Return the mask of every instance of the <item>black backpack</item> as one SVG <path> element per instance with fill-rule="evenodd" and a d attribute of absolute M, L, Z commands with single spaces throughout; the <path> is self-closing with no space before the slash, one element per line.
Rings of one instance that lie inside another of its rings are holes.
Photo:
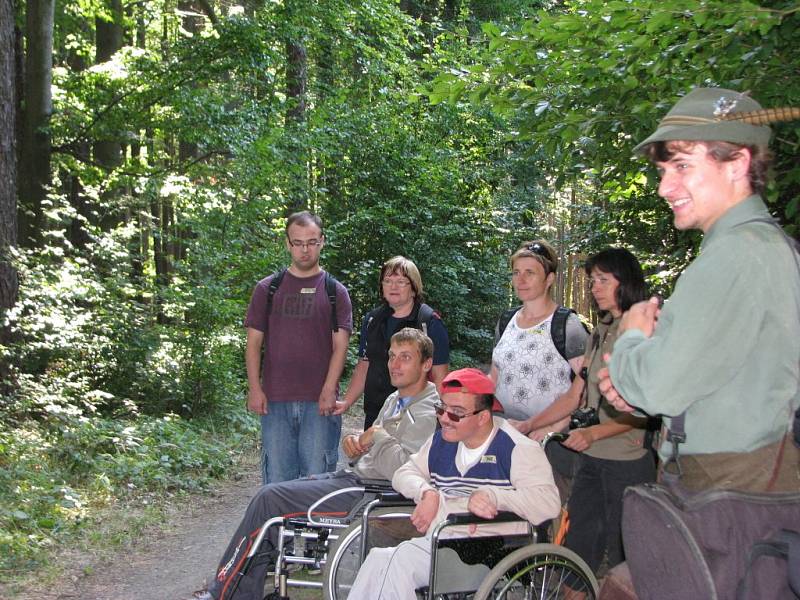
<path fill-rule="evenodd" d="M 331 274 L 325 271 L 325 287 L 331 308 L 331 327 L 333 332 L 339 331 L 338 330 L 336 287 L 337 281 Z M 271 280 L 269 285 L 266 306 L 267 321 L 265 327 L 268 328 L 269 316 L 271 312 L 273 297 L 280 286 L 287 270 L 288 269 L 284 268 L 275 273 Z"/>
<path fill-rule="evenodd" d="M 554 313 L 552 318 L 550 330 L 552 340 L 557 350 L 564 360 L 569 360 L 566 354 L 566 326 L 570 314 L 578 314 L 573 309 L 561 306 L 559 306 Z M 499 318 L 495 330 L 495 334 L 494 347 L 498 343 L 513 316 L 523 307 L 521 305 L 507 310 L 502 313 Z M 581 322 L 588 335 L 589 330 L 581 320 Z"/>
<path fill-rule="evenodd" d="M 760 493 L 713 489 L 690 495 L 655 484 L 630 486 L 624 491 L 622 531 L 627 560 L 637 597 L 641 600 L 656 600 L 678 598 L 720 600 L 783 600 L 800 597 L 800 492 Z"/>

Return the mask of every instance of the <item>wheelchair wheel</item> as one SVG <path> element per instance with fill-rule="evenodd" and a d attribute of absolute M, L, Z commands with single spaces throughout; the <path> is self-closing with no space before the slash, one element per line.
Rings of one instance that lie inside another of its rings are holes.
<path fill-rule="evenodd" d="M 537 599 L 594 600 L 598 593 L 598 585 L 595 577 L 584 561 L 576 554 L 567 548 L 551 544 L 531 544 L 508 555 L 491 570 L 474 596 L 474 600 L 504 599 L 509 600 Z"/>
<path fill-rule="evenodd" d="M 360 567 L 361 519 L 357 519 L 348 527 L 340 532 L 338 538 L 329 549 L 323 571 L 323 595 L 326 600 L 343 600 L 347 597 Z M 370 530 L 369 537 L 370 547 L 386 547 L 395 545 L 418 534 L 408 519 L 414 507 L 410 507 L 408 511 L 395 508 L 380 508 L 373 511 L 370 517 Z"/>

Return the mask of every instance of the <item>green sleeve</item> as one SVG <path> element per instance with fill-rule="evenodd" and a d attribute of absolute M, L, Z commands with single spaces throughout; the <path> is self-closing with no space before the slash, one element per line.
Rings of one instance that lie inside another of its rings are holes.
<path fill-rule="evenodd" d="M 615 343 L 609 367 L 613 384 L 628 403 L 651 414 L 678 415 L 695 402 L 717 391 L 732 380 L 748 360 L 748 354 L 754 349 L 746 342 L 757 338 L 760 324 L 755 317 L 759 291 L 753 283 L 759 280 L 752 262 L 745 260 L 731 235 L 725 242 L 708 249 L 682 275 L 672 296 L 662 310 L 655 332 L 651 338 L 645 338 L 640 330 L 626 331 Z"/>

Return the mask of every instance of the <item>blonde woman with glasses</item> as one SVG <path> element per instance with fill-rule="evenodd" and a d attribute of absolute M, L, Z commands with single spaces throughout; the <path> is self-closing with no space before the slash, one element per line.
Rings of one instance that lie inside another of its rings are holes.
<path fill-rule="evenodd" d="M 342 414 L 364 394 L 365 430 L 369 428 L 376 418 L 387 396 L 393 392 L 387 360 L 390 339 L 393 333 L 405 327 L 409 327 L 421 330 L 432 339 L 434 345 L 433 364 L 429 378 L 438 386 L 448 371 L 449 361 L 449 340 L 447 331 L 439 315 L 428 305 L 423 302 L 423 285 L 419 270 L 413 261 L 403 256 L 396 256 L 383 263 L 378 282 L 382 303 L 365 315 L 361 330 L 357 363 L 347 390 L 341 402 L 337 403 L 336 414 Z"/>

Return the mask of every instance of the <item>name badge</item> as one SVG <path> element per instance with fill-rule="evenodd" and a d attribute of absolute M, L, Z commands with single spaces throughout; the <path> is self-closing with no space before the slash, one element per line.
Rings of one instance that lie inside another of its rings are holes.
<path fill-rule="evenodd" d="M 495 455 L 483 455 L 480 460 L 481 463 L 497 464 L 497 460 Z"/>
<path fill-rule="evenodd" d="M 316 288 L 301 288 L 300 293 L 303 294 L 313 294 L 316 292 Z"/>

